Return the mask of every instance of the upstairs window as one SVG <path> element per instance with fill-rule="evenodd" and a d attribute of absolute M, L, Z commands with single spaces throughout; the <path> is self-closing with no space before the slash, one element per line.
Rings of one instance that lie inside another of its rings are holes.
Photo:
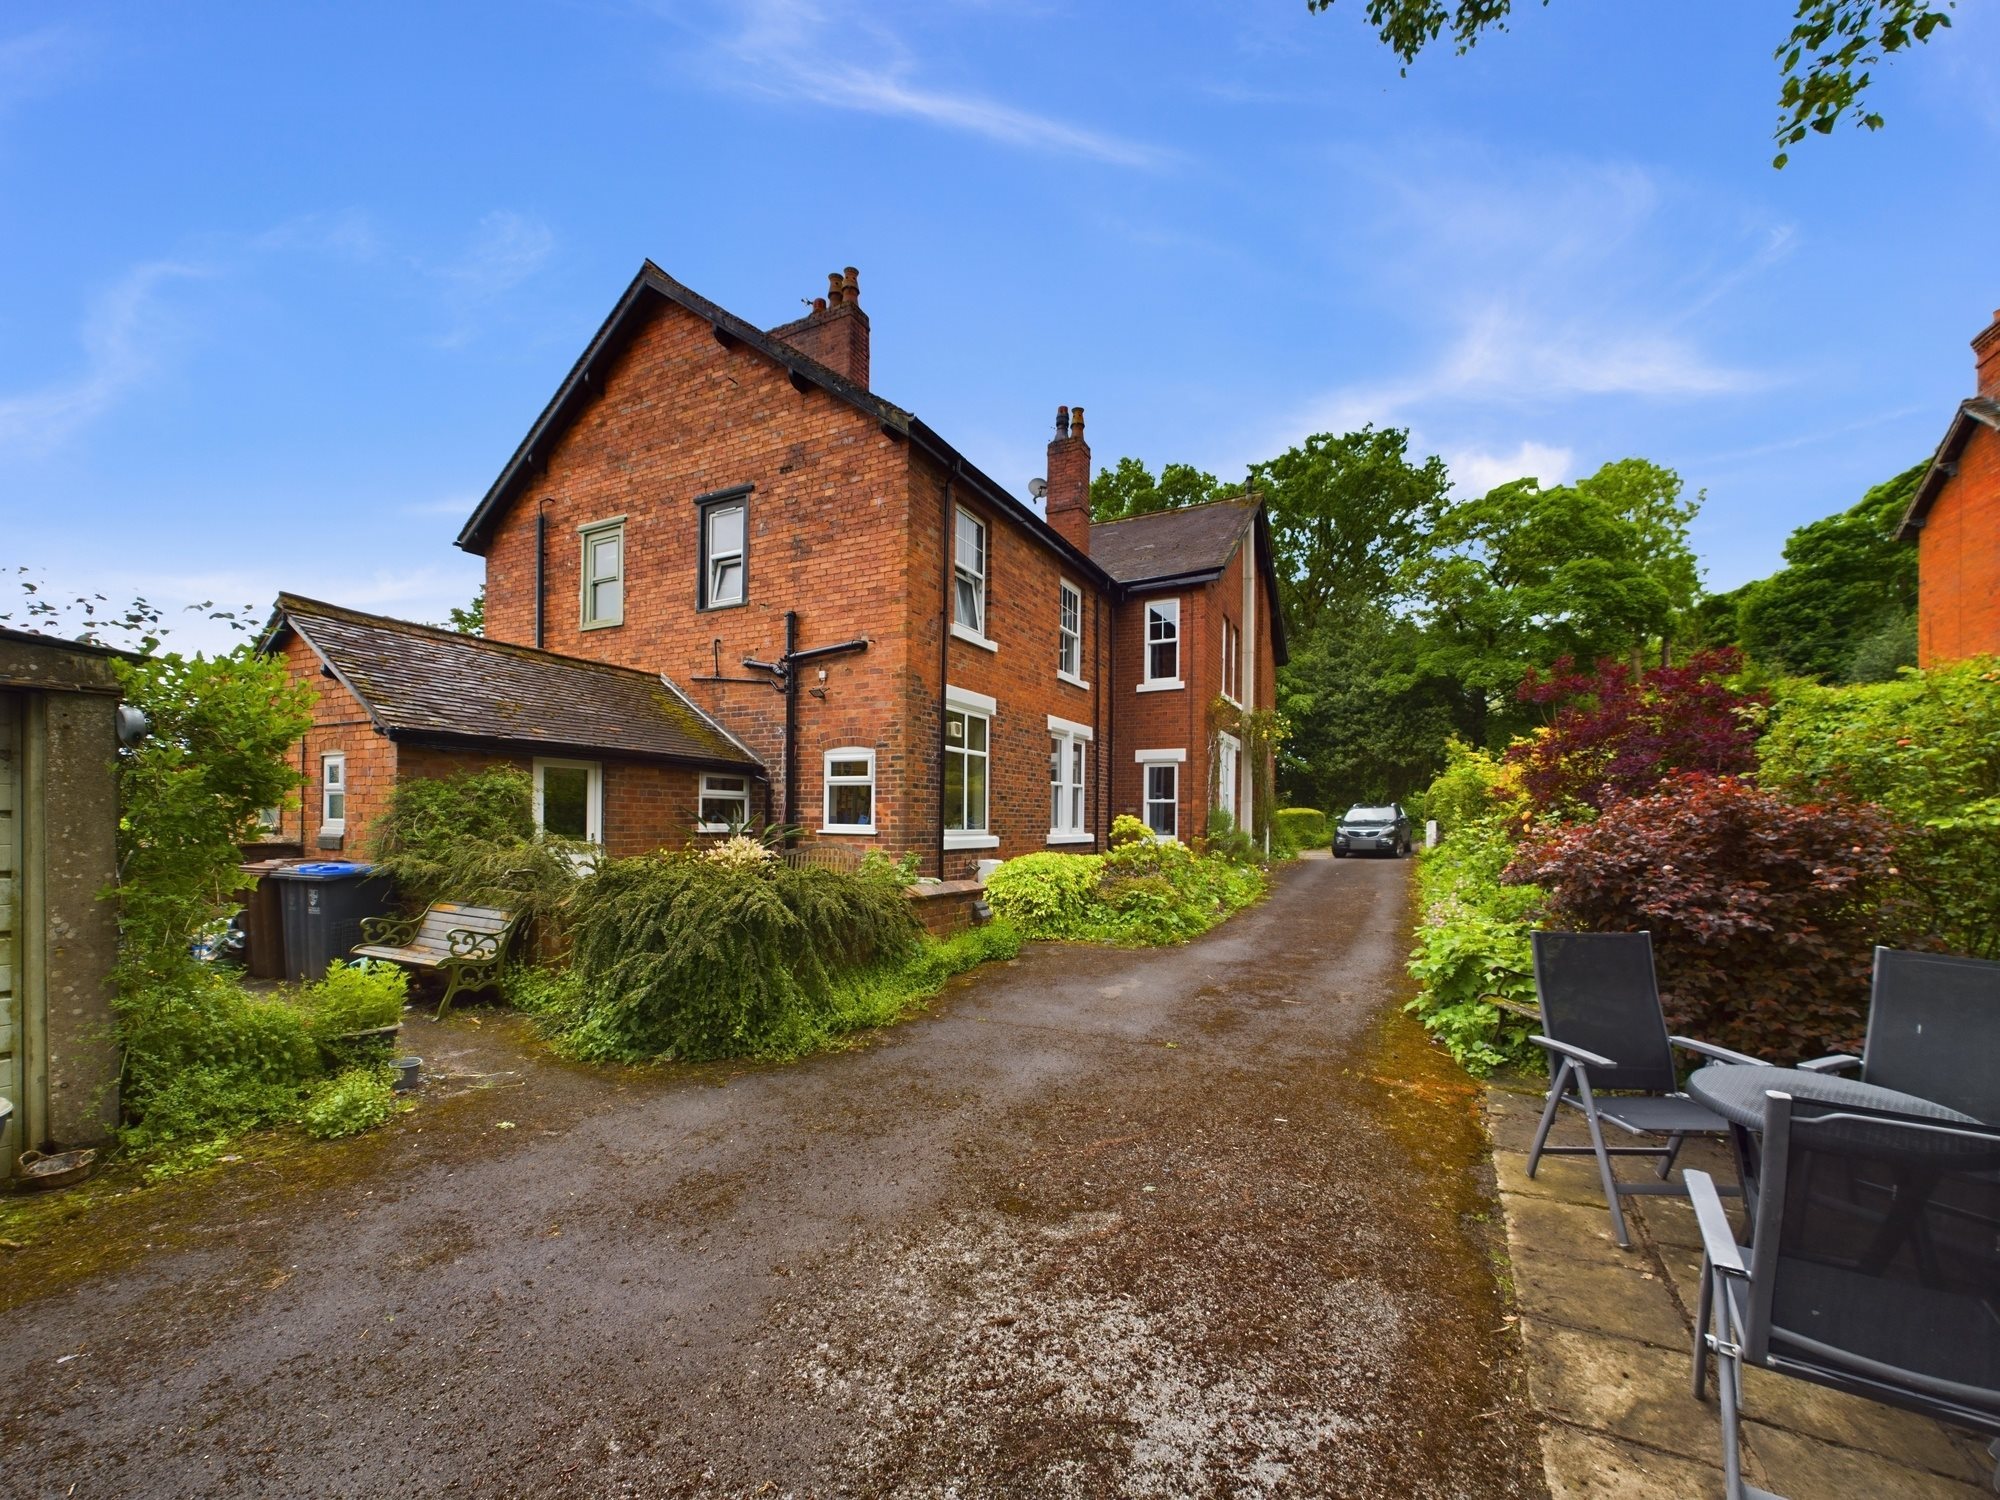
<path fill-rule="evenodd" d="M 862 833 L 873 834 L 876 830 L 873 816 L 874 802 L 875 755 L 872 749 L 844 748 L 826 752 L 824 759 L 824 799 L 822 832 Z"/>
<path fill-rule="evenodd" d="M 986 634 L 986 584 L 988 560 L 988 534 L 986 525 L 969 511 L 959 507 L 955 512 L 954 539 L 954 624 L 972 635 L 983 639 Z"/>
<path fill-rule="evenodd" d="M 1083 599 L 1079 588 L 1063 580 L 1060 584 L 1058 670 L 1060 676 L 1073 681 L 1081 681 Z"/>
<path fill-rule="evenodd" d="M 337 834 L 344 833 L 346 784 L 344 752 L 328 752 L 321 756 L 322 833 Z"/>
<path fill-rule="evenodd" d="M 1224 618 L 1222 625 L 1222 695 L 1240 706 L 1242 702 L 1242 676 L 1241 633 L 1233 621 Z"/>
<path fill-rule="evenodd" d="M 581 533 L 582 556 L 581 579 L 581 627 L 587 629 L 622 624 L 623 584 L 623 519 L 586 526 Z"/>
<path fill-rule="evenodd" d="M 705 506 L 702 511 L 702 542 L 703 564 L 701 608 L 716 608 L 742 604 L 747 597 L 747 503 L 739 499 Z"/>
<path fill-rule="evenodd" d="M 1145 670 L 1142 688 L 1177 688 L 1183 686 L 1180 677 L 1180 599 L 1167 599 L 1149 603 L 1146 607 Z"/>

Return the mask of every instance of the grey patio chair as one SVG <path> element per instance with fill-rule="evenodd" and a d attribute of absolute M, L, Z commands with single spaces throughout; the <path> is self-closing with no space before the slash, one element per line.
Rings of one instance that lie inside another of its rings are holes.
<path fill-rule="evenodd" d="M 1526 1169 L 1532 1179 L 1543 1155 L 1590 1155 L 1596 1158 L 1617 1244 L 1630 1247 L 1620 1196 L 1682 1194 L 1685 1189 L 1667 1181 L 1687 1136 L 1724 1134 L 1728 1122 L 1679 1091 L 1673 1054 L 1675 1046 L 1721 1062 L 1761 1065 L 1761 1060 L 1698 1041 L 1669 1036 L 1657 988 L 1649 934 L 1538 932 L 1531 939 L 1543 1033 L 1530 1038 L 1548 1053 L 1552 1080 Z M 1546 1143 L 1559 1111 L 1566 1106 L 1582 1112 L 1590 1135 L 1589 1146 L 1551 1146 Z M 1614 1155 L 1656 1158 L 1657 1182 L 1622 1182 L 1611 1169 Z M 1664 1144 L 1606 1146 L 1602 1127 L 1606 1122 L 1635 1137 L 1663 1136 Z"/>
<path fill-rule="evenodd" d="M 1930 1100 L 1989 1123 L 2000 1124 L 2000 1008 L 2000 963 L 1953 956 L 1876 948 L 1864 1053 L 1860 1058 L 1838 1055 L 1799 1064 L 1803 1070 L 1827 1072 L 1858 1070 L 1862 1081 Z"/>
<path fill-rule="evenodd" d="M 1955 1423 L 2000 1445 L 2000 1170 L 2000 1129 L 1916 1118 L 1773 1093 L 1766 1100 L 1763 1177 L 1750 1248 L 1736 1244 L 1712 1179 L 1696 1169 L 1685 1172 L 1705 1249 L 1693 1355 L 1693 1392 L 1704 1400 L 1708 1356 L 1716 1357 L 1727 1500 L 1774 1499 L 1743 1481 L 1739 1449 L 1743 1367 L 1755 1367 Z"/>

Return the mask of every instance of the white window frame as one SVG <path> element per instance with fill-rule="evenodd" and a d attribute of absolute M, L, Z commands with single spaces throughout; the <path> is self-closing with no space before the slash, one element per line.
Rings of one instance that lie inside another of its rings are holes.
<path fill-rule="evenodd" d="M 1237 827 L 1241 827 L 1240 799 L 1243 761 L 1241 739 L 1225 731 L 1219 731 L 1217 737 L 1217 762 L 1216 809 L 1228 812 Z M 1221 773 L 1224 766 L 1230 767 L 1231 774 L 1226 777 Z"/>
<path fill-rule="evenodd" d="M 988 523 L 975 512 L 965 507 L 954 505 L 951 537 L 953 585 L 951 607 L 951 635 L 990 651 L 997 651 L 997 645 L 990 637 L 990 603 L 988 585 L 991 560 L 991 531 Z M 959 527 L 961 521 L 973 526 L 978 555 L 974 565 L 969 566 L 960 556 Z M 977 617 L 976 621 L 968 622 L 961 617 L 961 582 L 973 585 Z"/>
<path fill-rule="evenodd" d="M 603 843 L 603 780 L 601 763 L 592 761 L 538 757 L 533 760 L 533 816 L 537 830 L 546 834 L 544 818 L 544 774 L 547 769 L 579 769 L 587 772 L 586 799 L 586 829 L 583 841 L 599 845 Z"/>
<path fill-rule="evenodd" d="M 872 835 L 878 834 L 876 775 L 876 753 L 871 747 L 844 747 L 823 752 L 822 833 Z M 833 793 L 836 787 L 865 785 L 868 789 L 870 822 L 863 824 L 837 823 L 834 818 Z M 835 761 L 865 761 L 867 768 L 865 776 L 835 775 L 833 768 Z"/>
<path fill-rule="evenodd" d="M 344 835 L 346 823 L 345 814 L 349 788 L 346 772 L 346 755 L 344 751 L 328 751 L 322 753 L 320 759 L 320 781 L 322 812 L 321 835 Z M 333 798 L 337 794 L 340 799 L 340 817 L 332 814 Z M 329 771 L 338 771 L 337 777 L 329 775 Z"/>
<path fill-rule="evenodd" d="M 1182 657 L 1181 598 L 1146 599 L 1142 616 L 1142 679 L 1137 688 L 1141 692 L 1184 689 L 1181 673 Z M 1154 616 L 1157 611 L 1162 620 L 1171 623 L 1174 652 L 1174 671 L 1172 676 L 1158 677 L 1153 675 L 1153 658 L 1155 642 L 1153 635 Z"/>
<path fill-rule="evenodd" d="M 1047 842 L 1052 845 L 1094 843 L 1089 821 L 1088 788 L 1094 729 L 1089 725 L 1050 715 L 1047 720 L 1051 743 L 1051 824 Z M 1062 801 L 1056 802 L 1059 787 Z"/>
<path fill-rule="evenodd" d="M 747 603 L 748 505 L 746 496 L 705 504 L 700 507 L 700 547 L 702 572 L 700 608 L 707 610 L 737 607 Z M 741 538 L 735 552 L 718 552 L 714 549 L 713 528 L 718 515 L 735 512 L 740 519 Z M 738 593 L 734 598 L 722 599 L 715 596 L 716 562 L 732 560 L 737 564 Z"/>
<path fill-rule="evenodd" d="M 1057 676 L 1060 680 L 1080 688 L 1089 688 L 1089 683 L 1082 677 L 1084 622 L 1084 597 L 1081 588 L 1066 579 L 1059 579 L 1059 587 Z M 1069 604 L 1074 600 L 1075 629 L 1071 630 L 1068 624 Z M 1065 647 L 1073 660 L 1073 667 L 1064 667 Z"/>
<path fill-rule="evenodd" d="M 1242 631 L 1225 615 L 1222 620 L 1222 696 L 1236 706 L 1242 707 L 1242 662 L 1241 651 Z"/>
<path fill-rule="evenodd" d="M 1157 840 L 1178 840 L 1178 814 L 1180 787 L 1180 769 L 1186 759 L 1186 750 L 1182 749 L 1142 750 L 1135 752 L 1135 760 L 1142 769 L 1140 815 Z M 1153 829 L 1149 813 L 1152 806 L 1162 800 L 1152 796 L 1152 774 L 1155 770 L 1169 768 L 1173 771 L 1172 807 L 1173 811 L 1173 829 L 1169 832 Z"/>
<path fill-rule="evenodd" d="M 746 773 L 714 773 L 702 773 L 697 792 L 697 832 L 707 834 L 727 834 L 749 827 L 750 821 L 751 777 Z M 702 814 L 702 806 L 706 801 L 724 799 L 742 802 L 743 816 L 736 824 L 707 821 Z M 741 790 L 711 786 L 712 779 L 725 778 L 743 782 Z"/>
<path fill-rule="evenodd" d="M 579 525 L 580 549 L 580 565 L 579 628 L 585 630 L 609 628 L 622 625 L 627 552 L 623 533 L 626 518 L 622 516 Z M 592 557 L 597 543 L 612 535 L 616 536 L 618 551 L 618 567 L 616 573 L 597 577 L 592 574 Z M 599 617 L 592 614 L 594 586 L 616 581 L 619 603 L 616 612 Z"/>
<path fill-rule="evenodd" d="M 993 740 L 997 703 L 992 696 L 947 685 L 946 696 L 946 712 L 983 720 L 986 726 L 986 749 L 982 752 L 961 748 L 954 752 L 947 733 L 945 744 L 946 757 L 956 754 L 969 758 L 976 755 L 983 756 L 986 764 L 984 783 L 985 798 L 980 828 L 943 829 L 944 847 L 948 850 L 984 849 L 999 847 L 1000 839 L 991 830 L 992 797 Z M 944 767 L 940 766 L 940 784 L 944 783 Z"/>

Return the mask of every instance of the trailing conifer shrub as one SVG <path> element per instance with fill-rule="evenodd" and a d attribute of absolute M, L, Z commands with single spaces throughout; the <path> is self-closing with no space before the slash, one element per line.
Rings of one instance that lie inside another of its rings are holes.
<path fill-rule="evenodd" d="M 875 964 L 909 955 L 921 934 L 895 873 L 796 868 L 766 859 L 747 866 L 680 853 L 604 861 L 574 896 L 570 978 L 564 992 L 545 997 L 566 1051 L 585 1058 L 628 1061 L 663 1056 L 692 1061 L 734 1056 L 783 1057 L 809 1050 L 831 1005 L 837 979 Z"/>

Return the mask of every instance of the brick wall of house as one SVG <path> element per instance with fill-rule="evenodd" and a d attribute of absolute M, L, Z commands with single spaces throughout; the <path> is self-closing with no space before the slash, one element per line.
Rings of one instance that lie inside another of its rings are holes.
<path fill-rule="evenodd" d="M 706 841 L 697 838 L 699 772 L 656 762 L 601 759 L 604 852 L 614 857 L 624 857 Z M 406 745 L 398 747 L 396 770 L 399 779 L 440 778 L 463 772 L 510 767 L 532 775 L 533 755 Z M 588 759 L 582 756 L 563 756 L 567 759 Z"/>
<path fill-rule="evenodd" d="M 2000 651 L 2000 433 L 1976 425 L 1959 456 L 1957 473 L 1942 486 L 1919 534 L 1919 660 L 1925 666 Z"/>
<path fill-rule="evenodd" d="M 868 650 L 809 666 L 798 701 L 798 821 L 810 829 L 820 823 L 821 751 L 850 746 L 874 749 L 880 768 L 907 763 L 903 719 L 883 710 L 905 668 L 908 448 L 851 405 L 819 389 L 795 390 L 782 368 L 752 350 L 719 345 L 705 321 L 665 304 L 627 347 L 603 382 L 604 392 L 555 445 L 528 492 L 496 526 L 487 551 L 487 632 L 494 639 L 533 644 L 536 509 L 546 520 L 545 649 L 667 673 L 766 762 L 781 811 L 783 697 L 768 680 L 740 666 L 746 656 L 772 662 L 783 652 L 785 611 L 797 611 L 799 649 L 866 637 Z M 700 538 L 695 496 L 748 483 L 747 602 L 715 610 L 697 609 Z M 580 525 L 625 516 L 624 623 L 587 631 L 580 626 Z M 710 682 L 719 659 L 722 675 L 756 682 Z"/>
<path fill-rule="evenodd" d="M 295 633 L 285 643 L 282 653 L 289 678 L 307 683 L 314 691 L 313 725 L 295 748 L 292 761 L 306 779 L 298 806 L 284 809 L 277 841 L 302 843 L 305 857 L 365 857 L 372 823 L 384 808 L 396 775 L 395 745 L 375 730 L 362 705 L 336 680 L 322 674 L 319 658 Z M 322 844 L 323 756 L 337 751 L 346 755 L 346 801 L 345 832 L 336 839 Z"/>
<path fill-rule="evenodd" d="M 988 525 L 987 635 L 995 651 L 949 633 L 951 592 L 944 568 L 953 527 L 946 513 L 946 473 L 920 454 L 911 471 L 909 550 L 911 667 L 904 679 L 903 716 L 911 726 L 910 824 L 924 855 L 924 873 L 965 879 L 982 859 L 1004 859 L 1050 847 L 1050 716 L 1093 728 L 1086 772 L 1086 824 L 1095 842 L 1053 846 L 1082 852 L 1098 846 L 1108 825 L 1102 779 L 1106 738 L 1107 604 L 1097 588 L 1010 512 L 957 484 L 950 503 L 964 506 Z M 990 738 L 989 827 L 997 847 L 948 850 L 939 871 L 936 846 L 941 789 L 939 754 L 940 712 L 939 641 L 946 641 L 948 685 L 995 699 Z M 1067 578 L 1083 594 L 1083 688 L 1058 677 L 1060 583 Z"/>

